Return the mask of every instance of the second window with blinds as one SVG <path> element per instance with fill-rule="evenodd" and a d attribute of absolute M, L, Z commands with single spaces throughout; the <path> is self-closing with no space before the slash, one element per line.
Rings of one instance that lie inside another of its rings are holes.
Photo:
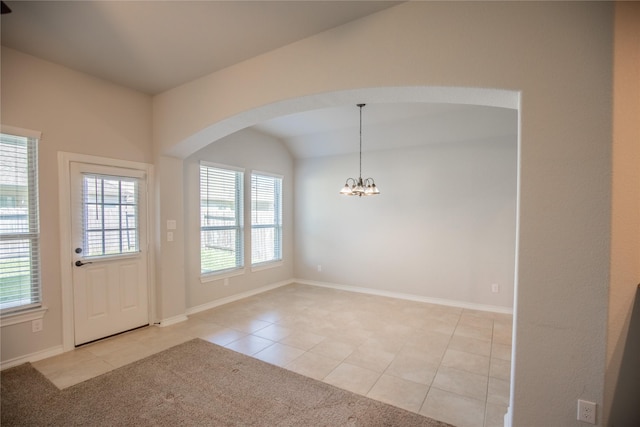
<path fill-rule="evenodd" d="M 243 205 L 243 190 L 244 172 L 239 169 L 231 169 L 211 164 L 201 163 L 200 168 L 200 218 L 201 240 L 200 245 L 201 275 L 206 276 L 227 273 L 237 274 L 244 266 Z"/>
<path fill-rule="evenodd" d="M 242 169 L 201 162 L 200 169 L 200 202 L 201 246 L 200 251 L 202 280 L 206 281 L 225 276 L 244 273 L 244 247 L 243 226 L 245 215 L 243 207 L 244 191 L 244 174 Z M 282 176 L 254 171 L 250 176 L 250 195 L 251 209 L 248 213 L 251 227 L 251 241 L 250 245 L 251 265 L 254 270 L 276 266 L 282 259 Z"/>
<path fill-rule="evenodd" d="M 252 267 L 258 267 L 282 260 L 282 177 L 258 172 L 254 172 L 251 176 L 251 257 Z"/>

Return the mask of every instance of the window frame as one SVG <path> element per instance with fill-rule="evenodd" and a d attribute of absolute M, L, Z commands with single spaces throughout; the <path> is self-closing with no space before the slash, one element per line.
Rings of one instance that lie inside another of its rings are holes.
<path fill-rule="evenodd" d="M 204 161 L 200 161 L 198 171 L 199 182 L 198 180 L 199 222 L 200 235 L 199 252 L 200 274 L 201 282 L 206 282 L 243 274 L 245 271 L 244 212 L 244 189 L 245 169 L 233 166 Z M 221 170 L 227 172 L 233 172 L 235 175 L 235 225 L 211 226 L 203 226 L 203 209 L 202 186 L 203 178 L 202 173 L 205 168 Z M 203 231 L 215 231 L 217 230 L 236 230 L 236 265 L 232 267 L 218 270 L 203 270 L 203 245 L 202 241 L 203 237 Z"/>
<path fill-rule="evenodd" d="M 251 233 L 251 265 L 252 271 L 257 271 L 282 265 L 283 259 L 283 194 L 284 178 L 282 175 L 256 170 L 252 170 L 250 176 L 250 193 L 249 195 L 251 203 L 250 215 Z M 279 182 L 274 193 L 274 222 L 271 224 L 261 224 L 256 226 L 253 221 L 254 217 L 254 177 L 271 178 Z M 254 262 L 253 257 L 253 252 L 255 248 L 253 233 L 254 229 L 263 229 L 266 228 L 273 228 L 277 243 L 274 244 L 274 251 L 276 254 L 274 258 L 266 261 Z"/>
<path fill-rule="evenodd" d="M 82 235 L 83 257 L 92 260 L 104 260 L 128 258 L 137 256 L 141 253 L 139 207 L 139 187 L 141 178 L 134 176 L 121 176 L 92 172 L 81 172 L 82 180 Z M 117 182 L 118 190 L 118 201 L 107 201 L 108 194 L 104 195 L 105 181 L 112 182 Z M 120 249 L 116 252 L 106 253 L 106 244 L 110 242 L 106 237 L 107 233 L 116 231 L 120 234 L 116 240 Z M 92 254 L 89 235 L 101 233 L 100 241 L 102 253 Z M 123 183 L 131 183 L 133 188 L 133 203 L 122 202 Z M 125 231 L 129 237 L 133 231 L 134 250 L 124 250 L 122 235 Z M 112 210 L 117 207 L 118 227 L 107 227 L 106 223 L 110 219 L 107 210 Z M 97 189 L 100 181 L 100 192 L 96 191 L 92 201 L 89 197 L 88 179 L 94 179 Z M 123 207 L 126 211 L 133 210 L 133 227 L 127 219 L 125 228 L 122 223 L 123 216 Z M 89 216 L 98 215 L 102 223 L 97 227 L 89 227 Z M 94 207 L 94 211 L 90 212 L 90 206 Z"/>
<path fill-rule="evenodd" d="M 5 308 L 0 310 L 0 325 L 5 326 L 41 319 L 47 311 L 47 307 L 43 304 L 43 293 L 41 269 L 41 262 L 39 206 L 38 149 L 41 138 L 41 132 L 2 125 L 0 129 L 0 133 L 16 137 L 27 138 L 27 191 L 29 192 L 28 225 L 29 232 L 13 233 L 7 233 L 3 235 L 3 239 L 14 240 L 18 239 L 30 241 L 30 250 L 31 294 L 36 297 L 34 302 Z M 34 286 L 38 289 L 33 291 Z"/>

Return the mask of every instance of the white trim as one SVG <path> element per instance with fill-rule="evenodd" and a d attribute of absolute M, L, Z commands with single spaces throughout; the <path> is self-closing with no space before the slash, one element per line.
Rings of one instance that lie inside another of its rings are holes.
<path fill-rule="evenodd" d="M 189 320 L 188 319 L 187 315 L 182 314 L 165 319 L 162 319 L 158 325 L 160 327 L 165 327 L 169 326 Z"/>
<path fill-rule="evenodd" d="M 26 355 L 7 360 L 0 362 L 0 370 L 2 370 L 16 366 L 26 363 L 30 363 L 34 362 L 58 355 L 63 353 L 63 347 L 59 345 L 54 347 Z"/>
<path fill-rule="evenodd" d="M 43 318 L 45 314 L 48 309 L 45 305 L 40 307 L 31 309 L 21 312 L 6 313 L 0 317 L 0 327 L 3 327 L 16 324 L 23 323 Z"/>
<path fill-rule="evenodd" d="M 107 262 L 112 261 L 117 261 L 133 259 L 140 258 L 141 256 L 141 250 L 134 252 L 125 252 L 112 255 L 109 254 L 105 255 L 97 255 L 93 256 L 87 255 L 82 258 L 89 260 L 93 263 Z"/>
<path fill-rule="evenodd" d="M 241 268 L 235 268 L 230 270 L 226 270 L 221 272 L 215 272 L 204 274 L 200 276 L 200 283 L 206 283 L 226 279 L 231 277 L 240 276 L 246 273 L 246 266 Z"/>
<path fill-rule="evenodd" d="M 77 162 L 78 171 L 82 173 L 86 173 L 90 175 L 111 176 L 115 176 L 114 171 L 117 171 L 118 175 L 116 176 L 125 176 L 129 178 L 141 179 L 145 179 L 146 175 L 146 169 L 142 169 L 130 167 L 110 166 L 104 166 L 101 162 L 101 164 L 81 162 Z"/>
<path fill-rule="evenodd" d="M 282 259 L 278 260 L 272 261 L 267 261 L 253 265 L 252 264 L 251 271 L 252 272 L 258 272 L 264 270 L 268 270 L 268 269 L 280 267 L 284 265 L 284 263 Z"/>
<path fill-rule="evenodd" d="M 139 162 L 59 151 L 58 156 L 58 181 L 60 225 L 60 250 L 62 297 L 62 335 L 63 341 L 62 348 L 65 352 L 75 349 L 74 335 L 72 263 L 71 248 L 71 228 L 70 167 L 71 162 L 83 163 L 102 166 L 107 166 L 142 171 L 146 172 L 147 188 L 147 243 L 147 266 L 149 322 L 156 318 L 155 307 L 155 258 L 154 253 L 155 233 L 155 217 L 152 213 L 155 206 L 154 187 L 154 165 Z"/>
<path fill-rule="evenodd" d="M 504 427 L 511 427 L 512 423 L 511 408 L 511 406 L 509 406 L 507 411 L 504 416 L 503 421 L 504 419 Z"/>
<path fill-rule="evenodd" d="M 42 132 L 38 131 L 21 128 L 12 126 L 4 125 L 0 125 L 0 132 L 6 134 L 30 138 L 34 138 L 40 140 L 41 138 Z"/>
<path fill-rule="evenodd" d="M 263 286 L 249 291 L 243 292 L 193 307 L 186 309 L 186 315 L 190 315 L 210 309 L 246 298 L 284 286 L 295 283 L 295 280 L 291 279 Z"/>
<path fill-rule="evenodd" d="M 210 162 L 204 160 L 200 160 L 200 163 L 199 161 L 200 166 L 204 166 L 222 170 L 229 170 L 237 172 L 240 172 L 244 174 L 246 170 L 245 168 L 236 166 L 218 163 Z"/>
<path fill-rule="evenodd" d="M 266 176 L 276 178 L 278 178 L 284 181 L 284 175 L 268 172 L 266 172 L 258 170 L 253 170 L 253 168 L 250 172 L 250 176 L 253 175 Z"/>
<path fill-rule="evenodd" d="M 441 305 L 461 308 L 475 310 L 506 314 L 513 314 L 513 309 L 506 307 L 480 304 L 454 300 L 435 298 L 411 294 L 400 293 L 396 292 L 346 285 L 337 284 L 325 282 L 312 281 L 301 279 L 296 279 L 292 282 L 308 285 L 336 289 L 346 291 L 380 296 Z"/>

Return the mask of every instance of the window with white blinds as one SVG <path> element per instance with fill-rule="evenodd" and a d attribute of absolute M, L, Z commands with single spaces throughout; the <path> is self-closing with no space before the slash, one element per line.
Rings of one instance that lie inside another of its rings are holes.
<path fill-rule="evenodd" d="M 209 165 L 203 162 L 200 166 L 200 209 L 201 231 L 201 274 L 218 273 L 244 267 L 243 222 L 243 185 L 244 173 L 240 170 Z"/>
<path fill-rule="evenodd" d="M 282 177 L 256 173 L 252 173 L 251 178 L 251 218 L 252 246 L 251 250 L 252 258 L 252 265 L 282 260 Z"/>
<path fill-rule="evenodd" d="M 39 246 L 38 181 L 37 172 L 38 165 L 37 154 L 38 138 L 35 137 L 1 133 L 0 138 L 0 312 L 3 314 L 41 307 L 41 292 Z"/>

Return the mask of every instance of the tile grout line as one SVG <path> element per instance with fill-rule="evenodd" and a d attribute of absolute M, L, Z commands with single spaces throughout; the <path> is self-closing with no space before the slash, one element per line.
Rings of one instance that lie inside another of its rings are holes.
<path fill-rule="evenodd" d="M 419 409 L 418 413 L 421 413 L 422 409 L 426 403 L 429 393 L 433 387 L 433 383 L 442 365 L 442 362 L 457 328 L 460 322 L 464 310 L 461 311 L 457 319 L 456 324 L 453 329 L 450 335 L 446 345 L 445 350 L 439 361 L 438 366 L 435 373 L 433 377 L 428 385 L 428 389 L 424 399 Z M 437 387 L 434 388 L 438 389 Z"/>

